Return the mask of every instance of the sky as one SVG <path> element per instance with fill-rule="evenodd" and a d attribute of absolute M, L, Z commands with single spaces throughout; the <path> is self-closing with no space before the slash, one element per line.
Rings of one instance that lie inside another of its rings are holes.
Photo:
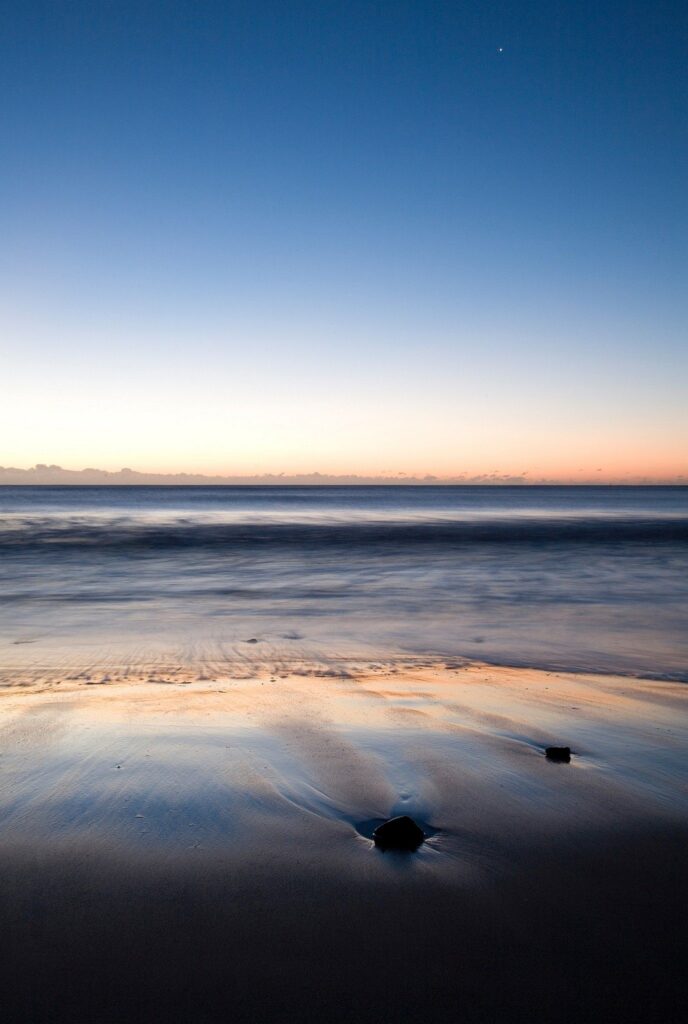
<path fill-rule="evenodd" d="M 28 467 L 38 463 L 162 473 L 496 476 L 565 480 L 688 480 L 688 8 L 681 2 L 448 2 L 444 0 L 274 0 L 136 0 L 19 0 L 0 4 L 0 466 Z"/>

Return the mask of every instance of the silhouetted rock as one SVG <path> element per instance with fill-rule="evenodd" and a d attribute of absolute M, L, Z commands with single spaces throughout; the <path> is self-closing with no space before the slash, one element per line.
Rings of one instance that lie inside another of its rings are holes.
<path fill-rule="evenodd" d="M 404 815 L 390 819 L 374 830 L 373 837 L 375 844 L 382 850 L 414 851 L 421 845 L 425 838 L 423 830 L 408 816 Z"/>
<path fill-rule="evenodd" d="M 552 746 L 545 749 L 545 754 L 548 760 L 561 763 L 570 763 L 571 751 L 569 747 L 556 747 Z"/>
<path fill-rule="evenodd" d="M 259 642 L 258 639 L 254 638 L 250 638 L 245 641 L 245 642 L 251 644 L 255 644 Z"/>

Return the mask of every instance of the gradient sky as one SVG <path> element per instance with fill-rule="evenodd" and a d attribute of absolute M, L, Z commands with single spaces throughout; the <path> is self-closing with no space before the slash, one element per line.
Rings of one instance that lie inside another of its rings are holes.
<path fill-rule="evenodd" d="M 519 473 L 565 479 L 671 478 L 688 473 L 688 8 L 681 2 L 442 2 L 438 0 L 189 2 L 18 0 L 0 7 L 0 269 L 0 465 L 27 466 L 37 462 L 157 471 L 385 473 Z"/>

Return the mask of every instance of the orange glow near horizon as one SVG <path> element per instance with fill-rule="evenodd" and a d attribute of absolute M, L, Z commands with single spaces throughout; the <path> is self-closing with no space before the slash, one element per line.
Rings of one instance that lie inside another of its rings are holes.
<path fill-rule="evenodd" d="M 521 479 L 532 482 L 688 482 L 688 419 L 680 375 L 669 365 L 637 367 L 619 383 L 616 367 L 599 368 L 594 351 L 581 347 L 571 375 L 551 366 L 536 345 L 527 354 L 494 350 L 494 371 L 486 354 L 464 338 L 465 362 L 454 352 L 449 362 L 432 361 L 419 349 L 386 362 L 381 353 L 353 361 L 343 348 L 322 357 L 313 338 L 309 351 L 295 347 L 287 359 L 289 335 L 279 350 L 264 340 L 252 362 L 250 343 L 242 346 L 240 361 L 204 337 L 194 349 L 185 335 L 170 353 L 149 349 L 142 337 L 136 353 L 130 340 L 123 357 L 113 339 L 100 339 L 98 373 L 74 351 L 51 368 L 37 371 L 32 338 L 17 346 L 4 367 L 11 384 L 0 405 L 0 466 L 26 468 L 42 462 L 80 471 L 86 466 L 117 473 L 123 466 L 142 473 L 185 473 L 239 477 L 319 474 L 378 478 Z"/>
<path fill-rule="evenodd" d="M 609 462 L 601 458 L 586 465 L 571 463 L 516 464 L 512 467 L 503 462 L 483 467 L 464 463 L 453 467 L 444 465 L 418 468 L 398 469 L 361 462 L 357 465 L 342 464 L 338 460 L 307 466 L 284 467 L 274 465 L 243 462 L 238 467 L 231 464 L 209 465 L 179 465 L 162 461 L 158 464 L 140 463 L 133 459 L 124 459 L 121 464 L 97 464 L 93 459 L 86 465 L 70 462 L 33 463 L 21 466 L 7 462 L 3 471 L 19 470 L 22 477 L 26 471 L 43 481 L 52 476 L 59 482 L 59 472 L 87 473 L 91 470 L 119 475 L 131 472 L 142 477 L 187 475 L 227 479 L 284 478 L 286 484 L 292 479 L 312 477 L 315 484 L 318 477 L 347 480 L 358 478 L 384 482 L 423 481 L 481 483 L 568 483 L 572 484 L 663 483 L 688 484 L 688 466 L 685 461 L 662 459 L 652 463 L 626 459 Z"/>

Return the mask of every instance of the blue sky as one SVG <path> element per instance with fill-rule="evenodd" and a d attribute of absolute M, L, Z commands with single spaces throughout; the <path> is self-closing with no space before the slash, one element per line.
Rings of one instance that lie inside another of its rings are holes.
<path fill-rule="evenodd" d="M 4 338 L 0 463 L 222 472 L 511 473 L 564 477 L 676 476 L 688 470 L 686 294 L 687 240 L 688 13 L 683 5 L 655 3 L 282 3 L 30 2 L 3 5 L 0 59 L 2 158 L 0 165 L 0 329 Z"/>

